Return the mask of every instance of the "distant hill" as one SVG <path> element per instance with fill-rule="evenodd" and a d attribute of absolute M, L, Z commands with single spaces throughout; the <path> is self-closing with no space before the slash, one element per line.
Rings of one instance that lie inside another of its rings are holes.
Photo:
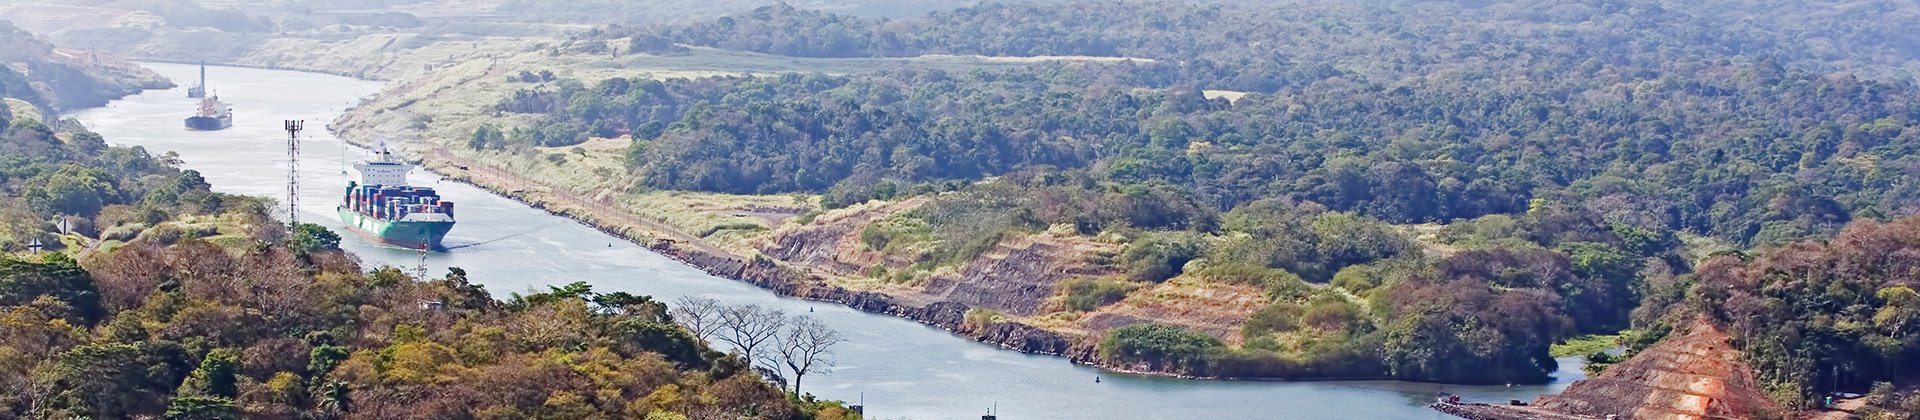
<path fill-rule="evenodd" d="M 0 21 L 0 63 L 6 64 L 0 71 L 0 97 L 19 98 L 40 107 L 58 110 L 101 105 L 110 100 L 146 89 L 171 88 L 174 84 L 156 73 L 120 59 L 90 52 L 61 49 L 5 21 Z"/>

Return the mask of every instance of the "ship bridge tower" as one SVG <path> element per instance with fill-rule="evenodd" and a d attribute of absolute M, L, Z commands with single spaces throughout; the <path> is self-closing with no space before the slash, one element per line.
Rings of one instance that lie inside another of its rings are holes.
<path fill-rule="evenodd" d="M 396 159 L 388 148 L 383 144 L 375 151 L 376 159 L 354 163 L 354 167 L 361 175 L 360 185 L 408 186 L 406 177 L 414 165 Z"/>

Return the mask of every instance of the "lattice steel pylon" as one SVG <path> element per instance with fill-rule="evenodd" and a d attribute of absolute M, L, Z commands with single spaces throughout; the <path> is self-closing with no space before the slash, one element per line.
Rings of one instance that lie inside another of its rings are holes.
<path fill-rule="evenodd" d="M 288 133 L 287 151 L 289 160 L 288 167 L 288 203 L 289 225 L 298 228 L 299 224 L 297 216 L 298 194 L 298 177 L 299 134 L 304 128 L 304 120 L 285 120 L 285 129 Z"/>
<path fill-rule="evenodd" d="M 428 267 L 428 260 L 429 248 L 423 244 L 418 253 L 418 265 L 416 266 L 414 271 L 415 279 L 421 281 L 425 281 L 429 272 Z"/>

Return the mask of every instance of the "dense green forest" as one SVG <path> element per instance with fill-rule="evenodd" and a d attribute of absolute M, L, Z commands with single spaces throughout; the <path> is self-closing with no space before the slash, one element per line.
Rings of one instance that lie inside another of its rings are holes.
<path fill-rule="evenodd" d="M 860 78 L 796 75 L 667 83 L 613 79 L 590 86 L 559 81 L 551 90 L 526 90 L 500 105 L 510 112 L 551 111 L 555 120 L 541 127 L 523 128 L 475 146 L 498 147 L 517 141 L 566 146 L 590 135 L 637 134 L 631 161 L 648 186 L 660 188 L 746 193 L 830 190 L 835 203 L 859 202 L 918 184 L 995 175 L 1033 166 L 1086 167 L 1117 183 L 1176 186 L 1221 211 L 1266 197 L 1289 197 L 1405 224 L 1524 212 L 1530 198 L 1591 203 L 1635 224 L 1701 232 L 1744 243 L 1828 232 L 1855 214 L 1897 214 L 1920 193 L 1902 174 L 1914 165 L 1916 88 L 1908 83 L 1822 77 L 1791 71 L 1764 78 L 1770 68 L 1760 64 L 1729 64 L 1714 70 L 1728 79 L 1661 78 L 1611 92 L 1559 92 L 1370 86 L 1339 83 L 1286 96 L 1250 96 L 1231 103 L 1188 88 L 1142 92 L 1123 89 L 1074 88 L 1095 81 L 1068 68 L 1019 73 L 955 75 L 907 70 Z"/>
<path fill-rule="evenodd" d="M 1909 73 L 1920 54 L 1920 38 L 1907 29 L 1920 22 L 1920 7 L 1903 1 L 1799 2 L 1788 4 L 1752 0 L 1674 1 L 1553 1 L 1549 2 L 1404 0 L 1360 3 L 1312 0 L 1271 2 L 1161 2 L 1132 0 L 1059 4 L 1020 2 L 984 4 L 900 19 L 860 18 L 778 4 L 700 24 L 635 29 L 636 45 L 667 45 L 653 40 L 802 57 L 907 57 L 928 54 L 974 54 L 994 56 L 1085 56 L 1149 58 L 1161 71 L 1126 79 L 1155 86 L 1171 82 L 1202 83 L 1213 89 L 1273 92 L 1335 76 L 1386 81 L 1437 76 L 1496 85 L 1519 80 L 1583 77 L 1602 84 L 1620 77 L 1645 78 L 1622 69 L 1639 68 L 1660 72 L 1699 67 L 1730 56 L 1766 57 L 1821 72 L 1840 70 L 1880 74 L 1902 67 Z"/>
<path fill-rule="evenodd" d="M 1734 253 L 1717 256 L 1702 263 L 1695 274 L 1649 278 L 1647 304 L 1640 312 L 1647 325 L 1676 326 L 1702 314 L 1725 326 L 1771 394 L 1794 396 L 1842 390 L 1862 390 L 1877 382 L 1908 379 L 1920 354 L 1920 335 L 1913 330 L 1920 325 L 1920 296 L 1912 289 L 1920 279 L 1920 217 L 1906 217 L 1887 222 L 1864 220 L 1853 222 L 1832 238 L 1796 242 L 1754 254 Z"/>
<path fill-rule="evenodd" d="M 292 230 L 268 217 L 266 200 L 211 192 L 199 174 L 138 148 L 112 147 L 70 122 L 53 127 L 28 117 L 0 119 L 0 185 L 6 255 L 0 255 L 0 391 L 0 418 L 649 418 L 857 418 L 838 404 L 797 398 L 766 381 L 739 357 L 714 351 L 672 319 L 663 303 L 624 293 L 597 293 L 582 284 L 496 300 L 457 268 L 440 278 L 413 278 L 392 267 L 365 270 L 354 257 L 339 250 L 337 235 L 311 223 Z M 28 250 L 37 237 L 48 249 Z"/>
<path fill-rule="evenodd" d="M 1126 278 L 1079 281 L 1062 290 L 1076 311 L 1111 303 L 1130 290 L 1181 275 L 1264 287 L 1273 303 L 1244 324 L 1241 347 L 1173 327 L 1145 324 L 1115 330 L 1102 341 L 1101 356 L 1114 363 L 1201 375 L 1248 377 L 1376 377 L 1474 383 L 1541 382 L 1553 368 L 1548 345 L 1576 334 L 1658 328 L 1652 317 L 1630 317 L 1643 300 L 1672 299 L 1673 285 L 1655 284 L 1688 273 L 1702 252 L 1770 246 L 1834 234 L 1850 221 L 1912 214 L 1920 205 L 1920 88 L 1909 78 L 1920 38 L 1902 28 L 1920 18 L 1912 4 L 1889 2 L 1775 5 L 1752 2 L 1564 2 L 1545 4 L 1408 2 L 1188 6 L 1154 2 L 1096 2 L 1067 5 L 983 5 L 899 20 L 857 18 L 778 5 L 705 23 L 638 29 L 622 35 L 638 50 L 671 55 L 690 45 L 809 57 L 912 56 L 934 54 L 1125 56 L 1134 61 L 1041 63 L 1024 69 L 957 73 L 908 68 L 847 76 L 813 74 L 689 79 L 554 80 L 525 73 L 513 79 L 524 86 L 496 106 L 502 112 L 540 115 L 531 127 L 482 127 L 468 145 L 479 150 L 566 146 L 594 137 L 632 136 L 629 166 L 644 188 L 755 194 L 822 191 L 828 209 L 878 199 L 927 196 L 930 204 L 867 227 L 861 238 L 872 249 L 915 253 L 913 268 L 875 271 L 899 282 L 978 257 L 1007 235 L 1066 227 L 1087 237 L 1120 237 L 1126 252 L 1105 257 L 1126 270 Z"/>

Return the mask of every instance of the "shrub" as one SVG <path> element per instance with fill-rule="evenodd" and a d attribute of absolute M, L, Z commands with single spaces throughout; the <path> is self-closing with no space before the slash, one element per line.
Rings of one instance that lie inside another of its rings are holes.
<path fill-rule="evenodd" d="M 1279 302 L 1268 306 L 1257 311 L 1242 325 L 1243 335 L 1251 337 L 1265 335 L 1272 332 L 1283 332 L 1292 331 L 1300 327 L 1300 319 L 1306 310 L 1301 305 L 1290 302 Z"/>
<path fill-rule="evenodd" d="M 1129 277 L 1135 280 L 1155 282 L 1161 282 L 1181 274 L 1185 264 L 1199 256 L 1200 250 L 1197 239 L 1191 234 L 1169 234 L 1167 235 L 1150 235 L 1129 245 L 1120 258 L 1127 268 Z"/>
<path fill-rule="evenodd" d="M 1111 330 L 1100 344 L 1099 353 L 1103 359 L 1111 363 L 1130 364 L 1144 364 L 1147 369 L 1204 376 L 1212 374 L 1211 363 L 1224 349 L 1223 343 L 1209 335 L 1163 324 L 1146 323 L 1126 326 Z"/>
<path fill-rule="evenodd" d="M 964 316 L 962 328 L 964 330 L 977 332 L 986 330 L 999 322 L 1002 316 L 996 311 L 984 308 L 970 308 Z"/>
<path fill-rule="evenodd" d="M 141 223 L 129 223 L 111 227 L 105 230 L 101 236 L 102 240 L 125 241 L 129 241 L 138 236 L 147 226 Z"/>
<path fill-rule="evenodd" d="M 1244 263 L 1227 263 L 1223 264 L 1210 264 L 1198 271 L 1196 275 L 1211 281 L 1260 287 L 1267 291 L 1270 297 L 1276 300 L 1303 300 L 1312 294 L 1312 288 L 1300 277 L 1285 269 L 1273 268 Z"/>
<path fill-rule="evenodd" d="M 1137 288 L 1137 286 L 1126 282 L 1113 280 L 1101 280 L 1080 278 L 1062 282 L 1059 286 L 1066 297 L 1065 301 L 1068 308 L 1075 311 L 1088 311 L 1123 300 L 1128 293 Z"/>

